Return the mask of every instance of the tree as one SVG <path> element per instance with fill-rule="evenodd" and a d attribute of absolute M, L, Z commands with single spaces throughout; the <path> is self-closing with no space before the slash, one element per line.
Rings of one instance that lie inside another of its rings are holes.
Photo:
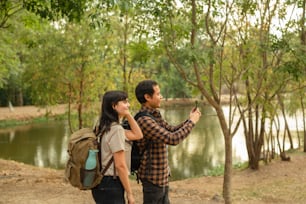
<path fill-rule="evenodd" d="M 25 11 L 22 11 L 9 18 L 7 22 L 10 26 L 5 29 L 2 29 L 0 33 L 0 49 L 2 50 L 0 56 L 1 65 L 0 66 L 0 86 L 2 92 L 6 97 L 1 98 L 1 105 L 7 105 L 9 101 L 14 105 L 22 105 L 28 102 L 29 98 L 23 95 L 24 90 L 25 92 L 25 87 L 22 80 L 22 75 L 24 71 L 24 55 L 27 51 L 28 46 L 30 46 L 29 42 L 33 40 L 34 36 L 32 35 L 33 29 L 39 30 L 39 27 L 35 27 L 40 23 L 44 24 L 38 21 L 36 16 L 32 15 Z"/>
<path fill-rule="evenodd" d="M 103 86 L 122 87 L 130 93 L 136 78 L 150 77 L 168 78 L 161 83 L 175 84 L 178 88 L 191 87 L 207 100 L 217 113 L 225 142 L 225 165 L 223 195 L 226 203 L 231 203 L 232 139 L 241 123 L 244 128 L 249 159 L 249 168 L 258 169 L 262 153 L 269 154 L 269 144 L 273 152 L 273 127 L 278 131 L 276 139 L 279 135 L 279 112 L 286 118 L 288 104 L 286 99 L 294 92 L 300 100 L 295 110 L 301 108 L 305 119 L 305 53 L 305 0 L 291 1 L 269 1 L 265 2 L 251 1 L 182 0 L 156 1 L 82 1 L 78 4 L 72 5 L 72 0 L 62 4 L 56 1 L 28 0 L 22 5 L 29 10 L 52 21 L 59 20 L 52 24 L 44 23 L 42 31 L 37 28 L 31 31 L 36 38 L 26 37 L 24 43 L 29 48 L 18 54 L 18 60 L 9 60 L 0 70 L 7 75 L 11 62 L 20 63 L 19 67 L 25 67 L 26 85 L 33 95 L 32 99 L 37 104 L 47 105 L 62 102 L 77 105 L 79 128 L 83 123 L 82 113 L 87 102 L 94 101 L 98 88 L 103 87 L 101 93 L 109 87 Z M 294 19 L 286 21 L 286 17 L 291 5 L 297 5 L 304 10 L 299 22 Z M 229 115 L 223 112 L 222 101 L 225 90 L 230 96 Z M 276 26 L 274 19 L 286 22 Z M 166 71 L 167 76 L 156 76 Z M 280 143 L 280 152 L 285 152 Z M 290 135 L 288 128 L 284 134 Z M 81 15 L 91 17 L 82 19 Z M 304 136 L 306 134 L 304 121 Z M 271 122 L 270 129 L 266 127 Z M 73 19 L 79 22 L 74 24 Z M 103 80 L 104 84 L 98 84 Z"/>
<path fill-rule="evenodd" d="M 17 13 L 22 10 L 22 4 L 21 2 L 17 2 L 10 0 L 2 0 L 0 3 L 0 29 L 7 28 L 10 24 L 7 23 L 9 19 Z"/>
<path fill-rule="evenodd" d="M 285 73 L 279 72 L 279 68 L 287 61 L 288 53 L 285 47 L 278 47 L 279 43 L 284 41 L 276 36 L 276 42 L 272 33 L 272 28 L 278 28 L 271 23 L 277 14 L 286 14 L 286 4 L 277 1 L 271 2 L 238 1 L 234 2 L 204 1 L 191 1 L 173 1 L 148 3 L 142 2 L 143 10 L 149 13 L 145 18 L 149 23 L 151 33 L 164 46 L 169 59 L 186 82 L 197 88 L 215 110 L 221 126 L 225 141 L 225 147 L 226 155 L 223 190 L 223 195 L 226 203 L 230 203 L 231 175 L 232 162 L 231 157 L 231 141 L 241 121 L 244 127 L 250 161 L 250 168 L 257 169 L 264 144 L 264 140 L 267 132 L 266 124 L 280 106 L 274 107 L 273 102 L 281 95 L 287 93 L 292 77 Z M 231 104 L 229 115 L 225 116 L 221 105 L 222 97 L 222 90 L 225 88 L 229 90 Z M 234 115 L 239 109 L 239 117 L 234 121 Z M 238 87 L 244 88 L 238 92 Z M 283 97 L 278 98 L 281 102 Z"/>
<path fill-rule="evenodd" d="M 289 85 L 294 81 L 294 76 L 282 71 L 286 66 L 292 57 L 292 53 L 289 44 L 290 40 L 294 35 L 289 36 L 290 25 L 292 25 L 286 15 L 291 9 L 285 2 L 275 2 L 255 3 L 251 2 L 245 2 L 237 3 L 237 11 L 233 12 L 233 23 L 238 33 L 235 39 L 238 39 L 236 44 L 239 49 L 241 64 L 243 74 L 241 80 L 244 80 L 247 102 L 242 98 L 238 102 L 239 108 L 243 121 L 249 157 L 249 164 L 251 168 L 258 170 L 262 152 L 265 152 L 264 145 L 265 138 L 268 131 L 266 128 L 266 123 L 276 117 L 280 109 L 286 125 L 285 105 L 284 100 L 286 95 L 295 90 Z M 277 19 L 280 21 L 285 21 L 287 26 L 277 25 L 273 19 Z M 287 160 L 284 149 L 280 149 L 282 159 L 283 158 Z M 287 127 L 284 136 L 288 135 L 291 141 L 291 134 Z M 279 35 L 275 34 L 275 30 L 281 31 Z"/>
<path fill-rule="evenodd" d="M 304 140 L 304 152 L 306 152 L 306 125 L 305 120 L 306 122 L 305 103 L 305 91 L 306 83 L 305 85 L 306 67 L 306 62 L 305 58 L 306 48 L 306 42 L 305 19 L 306 13 L 305 0 L 299 0 L 297 1 L 288 1 L 288 4 L 300 11 L 298 20 L 292 19 L 290 22 L 291 27 L 295 26 L 297 27 L 296 31 L 291 32 L 293 33 L 288 33 L 287 37 L 290 48 L 290 58 L 281 68 L 282 71 L 288 73 L 293 79 L 293 83 L 291 84 L 291 88 L 296 91 L 290 95 L 290 108 L 291 114 L 295 114 L 299 109 L 302 113 L 302 129 Z"/>
<path fill-rule="evenodd" d="M 92 112 L 98 115 L 99 107 L 95 107 L 95 102 L 99 101 L 99 96 L 101 96 L 105 90 L 114 88 L 117 84 L 111 83 L 117 73 L 113 71 L 111 66 L 108 66 L 109 61 L 104 54 L 108 51 L 104 49 L 110 41 L 105 41 L 106 37 L 101 30 L 94 30 L 89 27 L 87 23 L 78 25 L 74 24 L 67 24 L 61 25 L 59 29 L 52 27 L 37 35 L 30 54 L 26 56 L 27 62 L 25 75 L 25 79 L 32 92 L 32 97 L 34 104 L 46 106 L 59 103 L 68 103 L 68 117 L 71 131 L 73 132 L 74 126 L 71 119 L 75 105 L 78 117 L 78 129 L 82 128 L 83 126 L 93 122 L 91 118 L 84 121 L 85 113 Z"/>
<path fill-rule="evenodd" d="M 69 22 L 80 22 L 81 20 L 84 16 L 86 12 L 91 6 L 94 1 L 90 0 L 80 0 L 76 1 L 72 0 L 67 0 L 63 1 L 59 0 L 47 0 L 49 1 L 41 0 L 26 0 L 24 1 L 23 2 L 22 7 L 35 14 L 41 17 L 50 21 L 56 21 L 60 20 L 64 18 L 68 19 Z"/>
<path fill-rule="evenodd" d="M 150 4 L 156 18 L 155 22 L 158 22 L 157 28 L 159 28 L 160 37 L 170 60 L 172 62 L 183 79 L 192 86 L 196 87 L 215 110 L 219 120 L 225 141 L 225 169 L 223 191 L 223 195 L 226 203 L 231 203 L 231 197 L 230 193 L 231 189 L 232 153 L 232 138 L 235 128 L 231 130 L 232 127 L 227 124 L 221 103 L 222 73 L 224 52 L 224 41 L 227 30 L 228 15 L 231 10 L 231 4 L 227 2 L 223 4 L 219 4 L 214 1 L 198 1 L 192 0 L 191 2 L 187 1 L 180 1 L 184 5 L 179 8 L 172 2 Z M 220 19 L 216 21 L 213 17 Z"/>
<path fill-rule="evenodd" d="M 12 31 L 19 25 L 18 29 L 25 27 L 20 24 L 24 23 L 24 18 L 19 22 L 14 20 L 21 16 L 25 18 L 25 15 L 32 16 L 24 10 L 32 11 L 31 12 L 43 18 L 53 21 L 65 18 L 71 21 L 75 21 L 80 22 L 81 18 L 84 16 L 84 12 L 87 8 L 89 1 L 82 0 L 77 2 L 68 0 L 69 1 L 55 1 L 33 0 L 18 1 L 10 0 L 2 0 L 0 4 L 0 39 L 1 43 L 0 50 L 4 49 L 6 51 L 0 52 L 5 55 L 0 55 L 1 66 L 0 67 L 0 88 L 13 76 L 18 77 L 17 71 L 22 70 L 18 64 L 21 56 L 14 50 L 14 46 L 10 47 L 9 46 L 15 44 L 13 43 L 17 41 L 11 40 L 16 37 L 16 34 L 11 38 Z M 22 91 L 20 87 L 17 93 L 20 93 L 19 99 L 22 99 Z M 21 102 L 19 105 L 23 105 L 22 104 L 21 100 L 17 100 Z M 6 43 L 11 41 L 11 44 Z"/>
<path fill-rule="evenodd" d="M 306 8 L 306 0 L 301 0 L 299 4 L 300 6 L 301 4 L 302 12 L 302 13 L 300 21 L 300 27 L 301 45 L 300 54 L 301 58 L 299 58 L 302 66 L 300 67 L 303 69 L 302 67 L 304 67 L 304 70 L 302 70 L 302 73 L 304 72 L 304 77 L 306 74 L 306 64 L 305 60 L 306 48 L 306 31 L 305 26 Z M 304 100 L 303 91 L 300 98 L 301 103 L 301 107 L 303 116 L 303 122 L 304 148 L 304 152 L 306 152 L 306 121 L 305 104 Z M 305 91 L 305 86 L 304 89 Z"/>

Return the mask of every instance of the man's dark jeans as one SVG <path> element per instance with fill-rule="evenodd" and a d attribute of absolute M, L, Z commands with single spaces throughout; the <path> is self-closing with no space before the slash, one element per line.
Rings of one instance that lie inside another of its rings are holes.
<path fill-rule="evenodd" d="M 150 182 L 146 180 L 142 180 L 143 192 L 143 203 L 146 204 L 170 204 L 169 198 L 168 196 L 169 190 L 169 186 L 160 187 L 160 186 L 155 185 Z"/>

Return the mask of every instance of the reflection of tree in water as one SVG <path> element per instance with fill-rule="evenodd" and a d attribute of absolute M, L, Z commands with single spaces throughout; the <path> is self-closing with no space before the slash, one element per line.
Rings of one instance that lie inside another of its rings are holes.
<path fill-rule="evenodd" d="M 62 159 L 63 148 L 67 149 L 67 143 L 63 143 L 63 135 L 65 135 L 65 125 L 62 121 L 60 122 L 54 122 L 42 123 L 31 125 L 31 128 L 17 128 L 15 131 L 15 135 L 13 140 L 5 143 L 3 142 L 0 143 L 0 154 L 2 158 L 6 159 L 10 159 L 33 165 L 38 166 L 56 168 L 63 168 L 64 166 Z M 5 135 L 1 135 L 1 138 L 5 138 Z"/>
<path fill-rule="evenodd" d="M 45 137 L 41 140 L 41 144 L 42 148 L 37 149 L 36 154 L 34 161 L 36 166 L 40 166 L 37 164 L 42 163 L 43 168 L 44 167 L 49 167 L 59 169 L 64 168 L 65 164 L 66 161 L 62 159 L 64 154 L 65 156 L 67 153 L 66 149 L 67 151 L 68 138 L 69 136 L 65 130 L 65 126 L 64 124 L 60 125 L 59 124 L 52 126 L 45 129 L 44 132 L 50 131 L 47 133 L 45 133 Z"/>
<path fill-rule="evenodd" d="M 62 121 L 50 121 L 50 122 L 31 125 L 24 127 L 18 127 L 14 128 L 14 137 L 10 137 L 10 131 L 4 132 L 0 132 L 0 154 L 1 158 L 14 160 L 33 165 L 47 167 L 63 169 L 67 159 L 67 147 L 69 136 L 68 126 Z M 214 113 L 213 109 L 207 106 L 201 106 L 202 116 L 199 122 L 188 137 L 183 142 L 176 146 L 169 146 L 169 160 L 172 173 L 172 180 L 176 180 L 191 177 L 203 175 L 217 166 L 223 165 L 224 157 L 224 143 L 223 136 L 220 129 L 218 120 Z M 189 113 L 192 107 L 180 105 L 178 106 L 172 106 L 165 109 L 161 109 L 161 113 L 168 122 L 173 125 L 178 124 L 189 117 Z"/>
<path fill-rule="evenodd" d="M 211 115 L 211 111 L 209 107 L 201 107 L 203 116 L 190 135 L 181 143 L 174 147 L 169 145 L 169 161 L 172 175 L 171 180 L 176 180 L 203 175 L 207 174 L 209 170 L 212 170 L 215 166 L 223 165 L 224 159 L 224 145 L 223 136 L 218 122 L 217 117 Z M 191 107 L 181 108 L 168 110 L 164 112 L 165 118 L 170 124 L 176 124 L 181 121 L 183 121 L 188 117 Z M 205 116 L 205 112 L 208 115 L 209 112 L 209 116 Z"/>

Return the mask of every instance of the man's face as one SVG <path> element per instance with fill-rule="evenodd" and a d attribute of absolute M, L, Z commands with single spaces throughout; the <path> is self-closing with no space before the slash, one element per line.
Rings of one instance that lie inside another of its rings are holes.
<path fill-rule="evenodd" d="M 160 107 L 162 96 L 160 92 L 160 89 L 158 85 L 157 85 L 153 87 L 154 92 L 152 96 L 146 95 L 147 105 L 152 108 L 160 108 Z"/>

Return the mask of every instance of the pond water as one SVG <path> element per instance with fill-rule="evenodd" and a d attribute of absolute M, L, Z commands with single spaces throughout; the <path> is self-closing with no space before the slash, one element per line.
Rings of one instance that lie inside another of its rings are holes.
<path fill-rule="evenodd" d="M 9 159 L 18 161 L 36 166 L 64 169 L 67 158 L 67 147 L 69 136 L 68 126 L 65 121 L 51 121 L 44 123 L 27 125 L 4 129 L 0 129 L 0 158 Z M 169 146 L 169 159 L 172 175 L 170 180 L 178 180 L 192 177 L 205 175 L 210 171 L 219 166 L 223 165 L 225 156 L 223 136 L 216 116 L 212 108 L 205 106 L 201 106 L 202 116 L 199 122 L 188 137 L 183 142 L 176 146 Z M 176 124 L 188 118 L 191 107 L 185 106 L 174 106 L 161 109 L 161 113 L 170 124 Z M 241 130 L 233 139 L 233 163 L 240 163 L 248 160 L 244 137 Z"/>

